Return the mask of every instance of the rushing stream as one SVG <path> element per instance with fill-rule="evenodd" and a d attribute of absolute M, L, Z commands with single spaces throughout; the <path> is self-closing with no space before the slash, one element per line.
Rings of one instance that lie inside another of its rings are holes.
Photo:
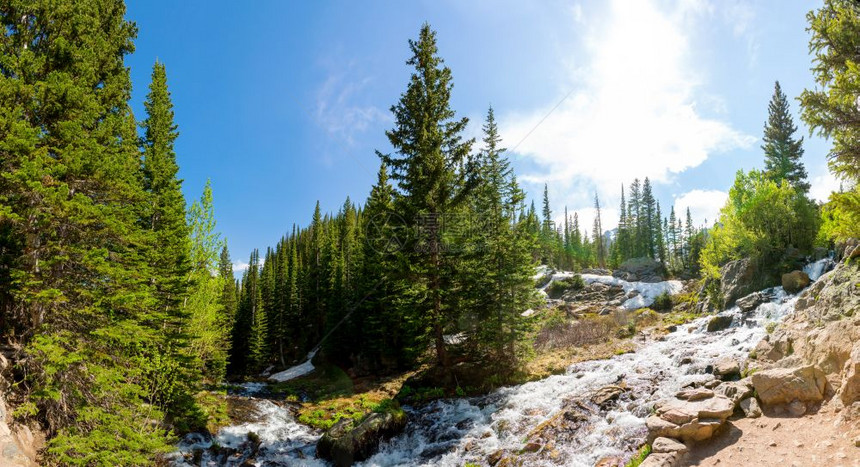
<path fill-rule="evenodd" d="M 623 382 L 629 388 L 608 411 L 595 412 L 580 427 L 577 436 L 555 446 L 560 455 L 557 462 L 536 457 L 535 464 L 546 465 L 593 466 L 600 458 L 611 456 L 629 457 L 647 436 L 645 421 L 653 404 L 691 383 L 712 379 L 707 369 L 720 357 L 733 357 L 742 362 L 766 333 L 766 324 L 780 320 L 793 310 L 796 298 L 778 287 L 767 290 L 773 300 L 744 315 L 737 307 L 718 313 L 734 317 L 730 328 L 715 332 L 706 332 L 711 315 L 677 327 L 676 331 L 655 339 L 639 335 L 637 351 L 608 359 L 574 364 L 564 374 L 517 386 L 503 388 L 483 397 L 439 400 L 421 407 L 404 407 L 410 419 L 405 432 L 381 446 L 379 452 L 360 465 L 375 466 L 407 465 L 462 466 L 468 462 L 483 464 L 489 455 L 501 449 L 516 452 L 523 448 L 525 439 L 531 430 L 560 410 L 566 399 L 591 393 L 606 386 Z M 288 409 L 260 398 L 256 402 L 259 413 L 256 421 L 222 429 L 214 439 L 219 446 L 238 447 L 252 430 L 261 438 L 260 450 L 256 457 L 256 465 L 326 465 L 314 457 L 315 445 L 321 434 L 298 423 Z M 639 292 L 646 300 L 660 290 L 679 291 L 679 285 L 670 281 L 654 284 L 626 283 L 607 276 L 593 276 L 586 281 L 610 282 Z M 192 433 L 179 445 L 180 452 L 190 453 L 196 448 L 208 448 L 214 441 Z M 811 264 L 804 269 L 814 281 L 833 263 L 828 258 Z M 200 465 L 238 465 L 210 453 L 205 450 Z M 191 465 L 176 455 L 175 466 Z M 247 391 L 260 390 L 258 386 L 248 386 Z"/>

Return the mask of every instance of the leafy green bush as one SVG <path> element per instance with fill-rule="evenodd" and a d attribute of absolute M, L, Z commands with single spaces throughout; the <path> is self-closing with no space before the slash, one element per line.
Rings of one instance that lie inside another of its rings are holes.
<path fill-rule="evenodd" d="M 819 219 L 816 205 L 801 191 L 796 190 L 792 185 L 784 181 L 779 184 L 769 179 L 760 171 L 753 170 L 748 173 L 738 172 L 727 202 L 720 212 L 719 222 L 710 232 L 710 238 L 701 255 L 701 264 L 706 277 L 718 279 L 721 266 L 730 261 L 746 257 L 754 258 L 766 269 L 778 263 L 788 248 L 795 248 L 803 252 L 810 252 L 818 231 Z"/>

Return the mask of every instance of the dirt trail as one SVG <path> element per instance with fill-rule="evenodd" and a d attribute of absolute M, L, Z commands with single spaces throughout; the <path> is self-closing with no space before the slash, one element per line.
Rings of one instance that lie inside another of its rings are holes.
<path fill-rule="evenodd" d="M 725 467 L 744 466 L 815 467 L 819 466 L 834 467 L 860 467 L 860 447 L 855 447 L 855 441 L 860 433 L 860 421 L 838 423 L 839 414 L 826 404 L 818 412 L 798 417 L 770 412 L 757 419 L 744 418 L 730 421 L 720 434 L 708 441 L 692 447 L 685 464 L 692 466 L 716 466 Z"/>

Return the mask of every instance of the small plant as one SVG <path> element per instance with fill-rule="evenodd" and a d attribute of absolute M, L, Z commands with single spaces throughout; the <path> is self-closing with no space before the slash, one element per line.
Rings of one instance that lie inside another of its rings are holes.
<path fill-rule="evenodd" d="M 639 450 L 625 465 L 625 467 L 637 467 L 641 465 L 651 452 L 651 446 L 647 444 L 642 446 Z"/>
<path fill-rule="evenodd" d="M 466 394 L 465 390 L 458 385 L 455 390 L 455 395 L 458 397 L 464 397 Z"/>
<path fill-rule="evenodd" d="M 765 329 L 768 335 L 772 334 L 775 329 L 777 325 L 777 323 L 775 322 L 770 322 L 766 324 Z"/>

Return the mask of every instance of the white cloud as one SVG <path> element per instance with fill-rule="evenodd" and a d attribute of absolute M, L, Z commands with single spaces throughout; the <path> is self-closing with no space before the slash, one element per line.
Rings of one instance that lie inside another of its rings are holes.
<path fill-rule="evenodd" d="M 357 80 L 350 78 L 355 74 L 349 66 L 346 71 L 331 74 L 318 90 L 314 115 L 317 122 L 328 133 L 348 145 L 353 145 L 355 141 L 355 136 L 368 130 L 373 123 L 380 121 L 387 121 L 391 119 L 388 113 L 372 105 L 362 104 L 356 101 L 372 81 L 369 77 Z"/>
<path fill-rule="evenodd" d="M 234 274 L 241 273 L 245 271 L 249 268 L 249 263 L 240 261 L 232 263 L 232 266 Z"/>
<path fill-rule="evenodd" d="M 835 191 L 838 192 L 840 189 L 840 181 L 833 175 L 829 171 L 825 171 L 823 174 L 813 177 L 810 182 L 811 187 L 810 188 L 809 194 L 812 199 L 824 202 L 828 201 L 830 194 Z"/>
<path fill-rule="evenodd" d="M 676 216 L 683 221 L 685 221 L 687 208 L 689 207 L 693 221 L 696 226 L 711 226 L 719 216 L 719 212 L 728 198 L 728 193 L 717 190 L 702 190 L 696 189 L 683 194 L 679 196 L 675 199 L 674 206 Z"/>
<path fill-rule="evenodd" d="M 681 0 L 664 12 L 650 0 L 630 1 L 615 0 L 610 5 L 607 18 L 586 18 L 584 23 L 595 26 L 576 29 L 585 36 L 586 64 L 570 71 L 569 81 L 574 90 L 553 112 L 556 102 L 534 111 L 503 116 L 500 126 L 509 145 L 518 145 L 515 152 L 532 160 L 538 169 L 521 178 L 537 186 L 549 181 L 554 206 L 590 206 L 595 186 L 604 204 L 615 204 L 622 183 L 626 184 L 635 178 L 649 177 L 653 184 L 666 183 L 675 175 L 697 166 L 716 153 L 752 145 L 756 139 L 733 128 L 726 122 L 702 115 L 701 108 L 709 108 L 720 99 L 700 92 L 701 82 L 690 62 L 690 39 L 687 34 L 695 29 L 697 22 L 708 19 L 710 6 L 705 2 Z"/>

